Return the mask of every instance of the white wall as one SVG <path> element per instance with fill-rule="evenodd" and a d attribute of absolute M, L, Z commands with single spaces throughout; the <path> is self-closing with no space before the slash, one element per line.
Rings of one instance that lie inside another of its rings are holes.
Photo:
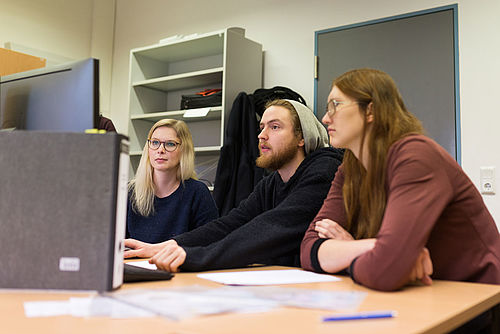
<path fill-rule="evenodd" d="M 205 33 L 231 26 L 245 27 L 247 37 L 262 43 L 265 51 L 264 70 L 264 87 L 283 85 L 298 91 L 312 106 L 313 88 L 313 62 L 314 32 L 318 30 L 431 8 L 455 3 L 459 4 L 460 84 L 462 139 L 462 166 L 475 184 L 479 185 L 479 166 L 496 166 L 497 191 L 500 191 L 500 154 L 496 144 L 500 141 L 500 108 L 497 102 L 497 81 L 500 76 L 500 22 L 497 17 L 500 10 L 500 0 L 459 0 L 454 2 L 431 0 L 414 1 L 410 0 L 256 0 L 252 1 L 220 0 L 210 3 L 197 0 L 172 1 L 164 0 L 0 0 L 0 45 L 10 42 L 72 59 L 79 59 L 92 56 L 101 59 L 101 111 L 112 119 L 120 132 L 127 133 L 129 52 L 131 48 L 154 44 L 160 39 L 177 34 Z M 497 195 L 483 198 L 500 227 L 500 202 Z"/>
<path fill-rule="evenodd" d="M 14 46 L 13 50 L 49 58 L 49 63 L 56 63 L 93 57 L 100 59 L 101 112 L 105 115 L 109 115 L 111 83 L 111 73 L 112 51 L 114 35 L 114 18 L 115 0 L 0 0 L 0 47 L 4 47 L 5 43 L 10 43 Z"/>
<path fill-rule="evenodd" d="M 460 56 L 460 87 L 461 109 L 462 139 L 462 167 L 478 187 L 479 183 L 479 166 L 496 166 L 496 195 L 484 195 L 483 197 L 500 230 L 500 150 L 498 146 L 500 142 L 500 104 L 498 103 L 500 70 L 500 22 L 497 16 L 500 11 L 500 0 L 465 0 L 460 2 L 459 12 Z"/>
<path fill-rule="evenodd" d="M 459 7 L 460 86 L 462 137 L 462 166 L 475 184 L 479 185 L 479 166 L 496 166 L 497 192 L 500 191 L 500 153 L 496 143 L 500 143 L 500 107 L 497 101 L 500 72 L 500 21 L 497 16 L 500 11 L 500 0 L 421 1 L 405 0 L 280 0 L 276 1 L 262 0 L 247 1 L 221 0 L 210 3 L 196 0 L 173 1 L 157 0 L 140 1 L 130 0 L 118 0 L 116 12 L 116 26 L 111 101 L 112 117 L 119 130 L 126 133 L 127 127 L 129 49 L 157 43 L 159 39 L 178 34 L 202 33 L 221 29 L 231 26 L 245 27 L 247 37 L 262 43 L 265 52 L 264 69 L 264 87 L 279 85 L 288 86 L 302 94 L 312 107 L 313 93 L 313 69 L 314 31 L 457 3 Z M 500 228 L 500 202 L 497 195 L 483 196 L 486 203 Z"/>
<path fill-rule="evenodd" d="M 113 56 L 114 35 L 115 21 L 115 12 L 116 0 L 92 0 L 93 5 L 92 16 L 92 23 L 90 51 L 90 56 L 99 59 L 100 73 L 100 112 L 107 117 L 111 117 L 110 105 L 111 101 L 112 60 Z"/>
<path fill-rule="evenodd" d="M 6 0 L 0 0 L 0 41 L 3 47 L 3 42 L 10 42 L 73 59 L 89 55 L 91 41 L 92 13 L 92 0 L 81 1 L 77 0 L 64 1 L 44 0 L 18 0 L 14 1 Z"/>

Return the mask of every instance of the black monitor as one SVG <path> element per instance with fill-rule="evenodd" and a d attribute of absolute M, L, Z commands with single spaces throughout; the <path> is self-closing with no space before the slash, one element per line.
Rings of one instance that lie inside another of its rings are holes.
<path fill-rule="evenodd" d="M 0 129 L 56 131 L 57 132 L 82 132 L 88 129 L 97 128 L 99 109 L 99 72 L 98 59 L 88 59 L 5 76 L 0 78 Z"/>

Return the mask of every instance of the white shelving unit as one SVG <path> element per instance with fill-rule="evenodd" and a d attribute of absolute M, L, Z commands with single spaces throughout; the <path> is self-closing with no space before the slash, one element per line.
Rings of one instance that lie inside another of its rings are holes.
<path fill-rule="evenodd" d="M 223 144 L 225 128 L 232 104 L 238 93 L 243 91 L 250 93 L 262 86 L 262 48 L 260 44 L 246 38 L 244 28 L 228 28 L 223 30 L 200 35 L 194 35 L 168 42 L 130 50 L 129 105 L 130 120 L 129 125 L 131 167 L 131 177 L 135 174 L 149 130 L 154 123 L 163 118 L 181 119 L 187 123 L 192 134 L 195 147 L 196 170 L 200 178 L 213 185 L 220 149 Z M 222 88 L 222 105 L 211 108 L 205 117 L 184 117 L 185 110 L 179 110 L 182 95 L 195 93 L 208 88 Z"/>

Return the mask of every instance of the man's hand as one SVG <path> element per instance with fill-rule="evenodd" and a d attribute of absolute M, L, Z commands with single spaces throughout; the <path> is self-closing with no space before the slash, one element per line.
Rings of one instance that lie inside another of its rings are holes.
<path fill-rule="evenodd" d="M 315 223 L 315 230 L 318 234 L 320 238 L 332 239 L 341 240 L 354 240 L 351 234 L 346 231 L 342 226 L 335 222 L 329 219 L 323 219 Z"/>
<path fill-rule="evenodd" d="M 186 258 L 186 253 L 184 249 L 177 244 L 175 240 L 169 240 L 161 244 L 163 245 L 161 250 L 149 260 L 149 262 L 156 265 L 158 269 L 159 269 L 171 272 L 178 272 L 180 267 L 184 262 Z"/>
<path fill-rule="evenodd" d="M 126 250 L 124 253 L 124 258 L 139 257 L 143 258 L 147 258 L 151 257 L 157 253 L 161 248 L 162 243 L 156 244 L 151 244 L 143 242 L 138 240 L 132 239 L 125 239 L 124 242 L 125 247 L 131 248 L 131 250 Z"/>
<path fill-rule="evenodd" d="M 424 247 L 420 253 L 413 267 L 409 277 L 409 283 L 414 281 L 419 280 L 425 285 L 431 285 L 433 280 L 429 277 L 433 272 L 433 267 L 432 263 L 428 249 Z"/>

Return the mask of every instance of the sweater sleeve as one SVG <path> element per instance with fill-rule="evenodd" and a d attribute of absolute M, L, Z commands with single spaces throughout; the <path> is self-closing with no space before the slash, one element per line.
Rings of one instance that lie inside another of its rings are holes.
<path fill-rule="evenodd" d="M 403 140 L 392 147 L 388 155 L 387 172 L 387 202 L 380 230 L 376 237 L 377 241 L 374 248 L 358 257 L 351 267 L 351 274 L 357 282 L 370 288 L 387 291 L 399 289 L 406 284 L 410 273 L 420 252 L 426 244 L 432 229 L 453 196 L 453 188 L 444 168 L 440 168 L 441 157 L 436 150 L 423 140 L 416 138 Z"/>
<path fill-rule="evenodd" d="M 203 233 L 210 233 L 215 230 L 217 241 L 196 247 L 185 247 L 181 243 L 187 254 L 185 263 L 181 266 L 181 270 L 194 271 L 240 267 L 255 263 L 261 263 L 267 259 L 277 258 L 291 253 L 299 248 L 301 239 L 309 223 L 319 209 L 327 193 L 332 174 L 337 166 L 337 161 L 329 158 L 329 163 L 320 163 L 311 165 L 301 176 L 297 184 L 290 194 L 278 205 L 274 209 L 263 211 L 260 203 L 269 191 L 262 182 L 256 191 L 236 209 L 232 210 L 229 215 L 214 222 L 205 225 L 196 231 L 203 229 Z"/>
<path fill-rule="evenodd" d="M 344 181 L 343 167 L 341 164 L 332 182 L 327 196 L 320 210 L 310 224 L 308 229 L 305 234 L 301 244 L 301 265 L 303 269 L 319 272 L 323 272 L 318 260 L 318 251 L 319 247 L 326 239 L 321 239 L 315 229 L 315 223 L 323 219 L 330 219 L 336 222 L 345 228 L 346 226 L 346 215 L 343 202 L 342 189 Z"/>
<path fill-rule="evenodd" d="M 185 248 L 196 246 L 207 246 L 224 238 L 230 233 L 250 220 L 253 216 L 253 212 L 258 212 L 262 211 L 262 206 L 258 199 L 258 194 L 264 186 L 264 180 L 261 180 L 256 186 L 254 190 L 247 199 L 242 202 L 238 207 L 230 211 L 228 215 L 212 220 L 193 230 L 174 237 L 173 239 L 181 246 Z"/>

